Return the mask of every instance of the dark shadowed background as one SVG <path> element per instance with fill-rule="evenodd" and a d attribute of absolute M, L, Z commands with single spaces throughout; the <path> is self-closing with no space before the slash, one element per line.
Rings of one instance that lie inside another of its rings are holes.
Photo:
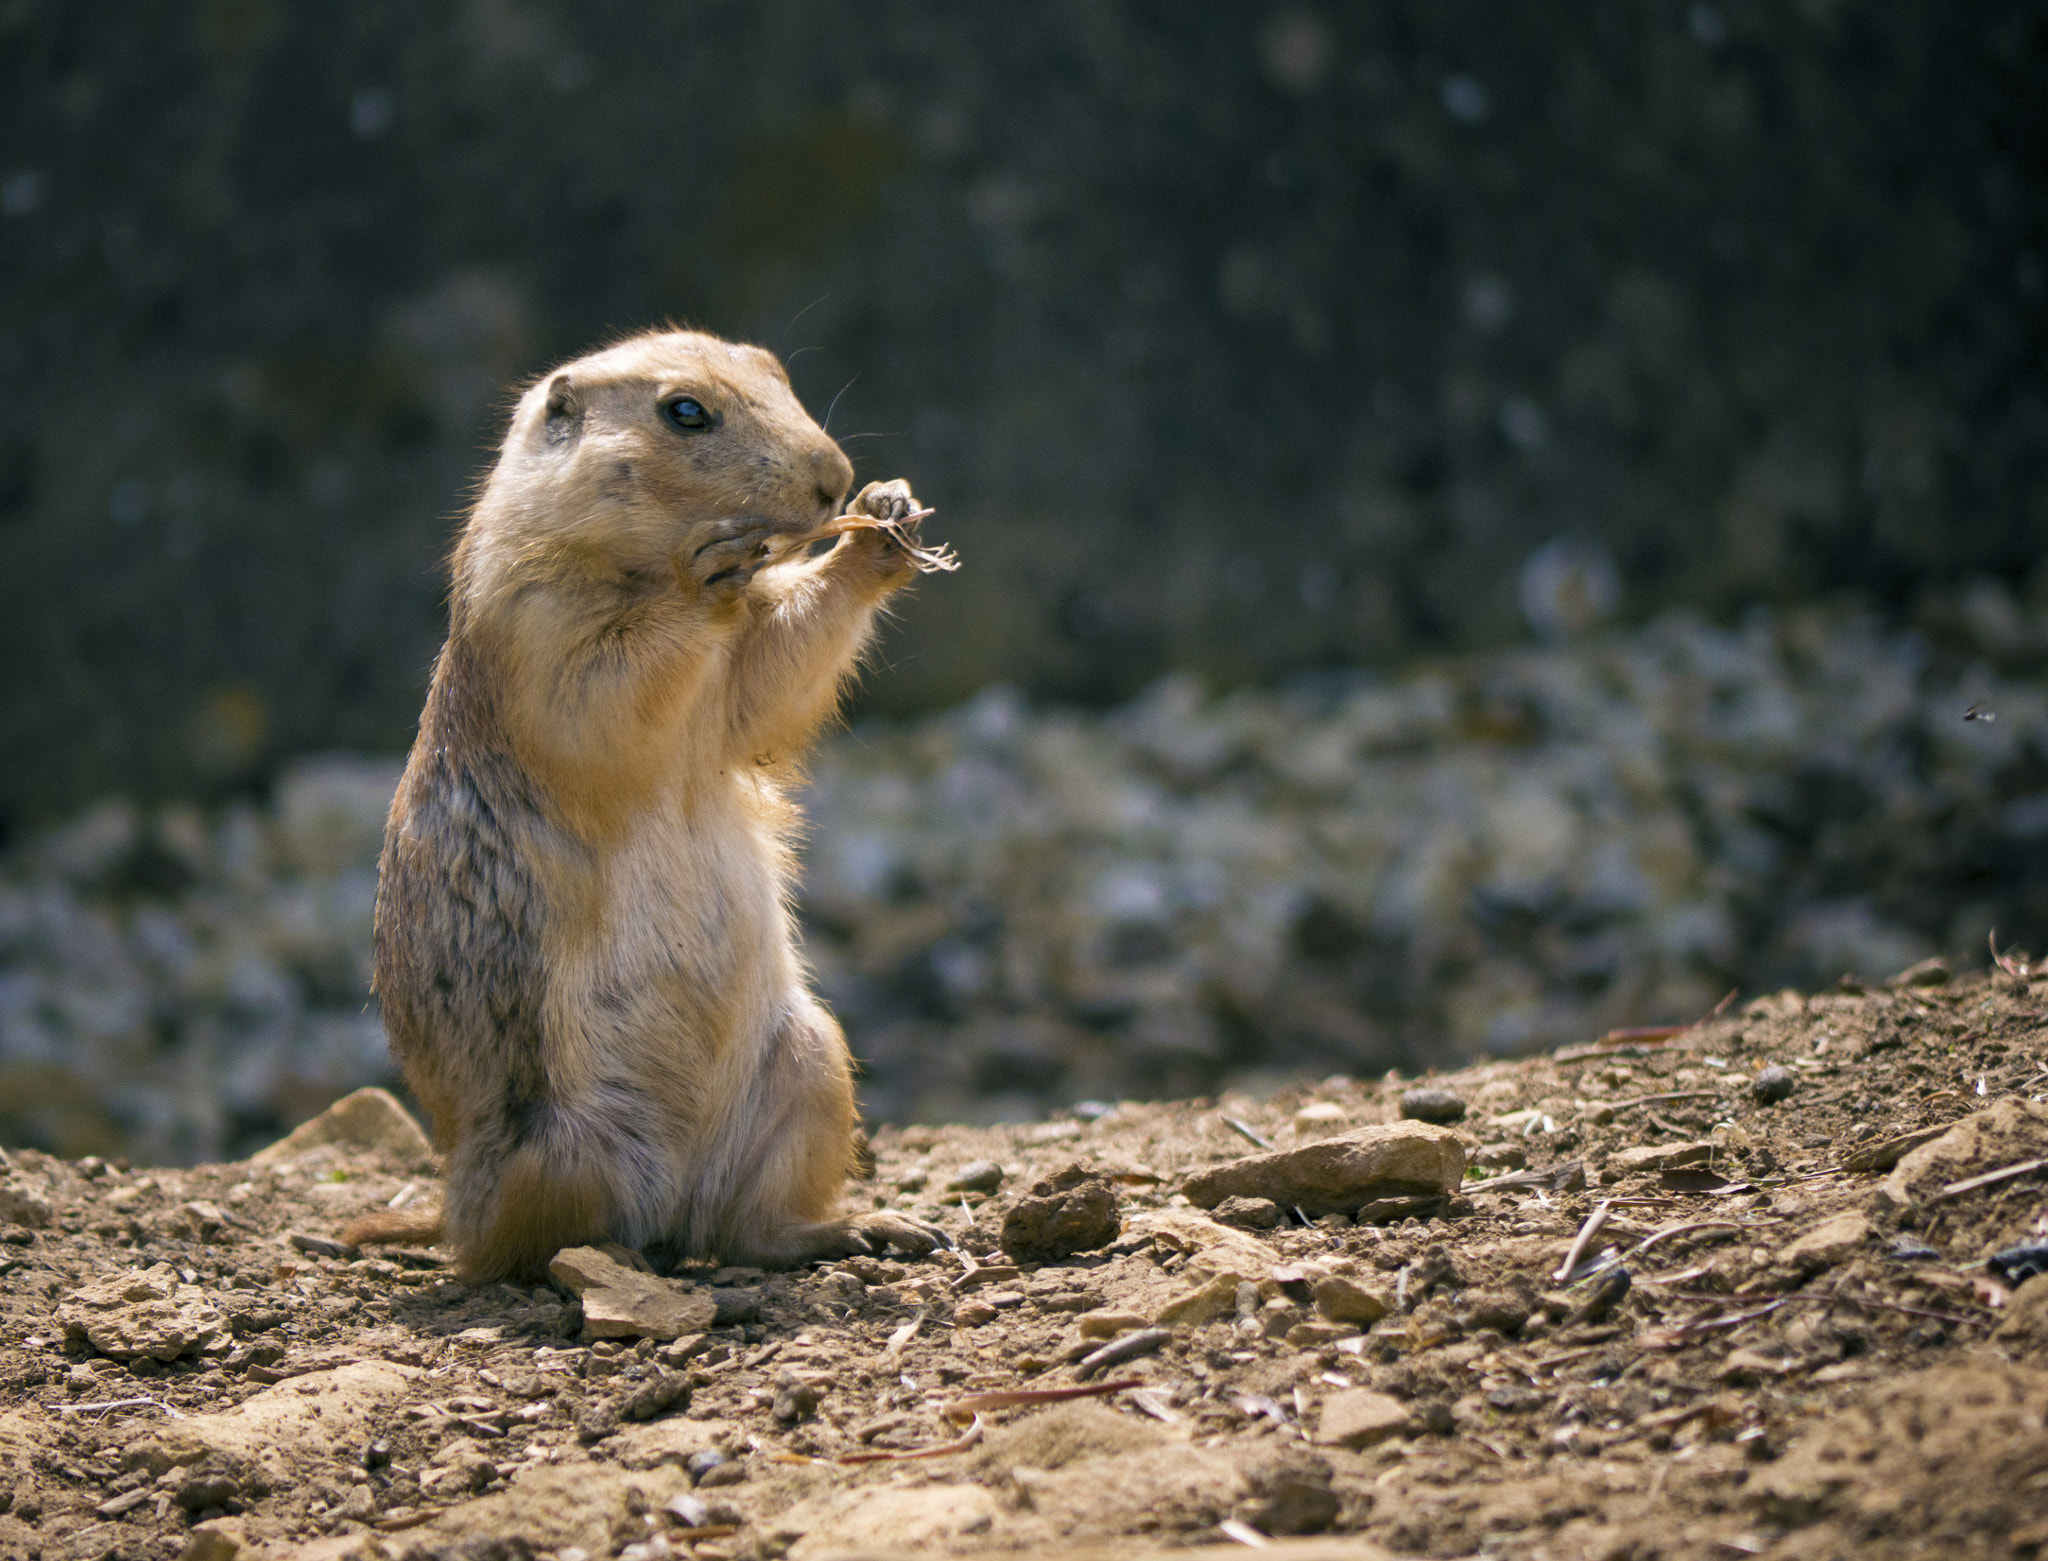
<path fill-rule="evenodd" d="M 2048 381 L 2048 5 L 2041 0 L 1410 0 L 1240 5 L 837 0 L 326 5 L 269 0 L 0 0 L 0 1001 L 0 1140 L 191 1159 L 249 1146 L 387 1066 L 365 983 L 377 831 L 443 629 L 441 562 L 514 385 L 610 336 L 672 319 L 770 345 L 867 478 L 907 475 L 967 564 L 906 603 L 817 772 L 803 918 L 820 985 L 850 1030 L 876 1116 L 1020 1114 L 1094 1095 L 1432 1062 L 1693 1015 L 1728 987 L 1823 981 L 2048 929 Z"/>
<path fill-rule="evenodd" d="M 1063 700 L 1123 698 L 1172 666 L 1232 681 L 1522 638 L 1515 584 L 1531 551 L 1558 536 L 1602 545 L 1618 567 L 1625 617 L 1684 601 L 1714 614 L 1846 588 L 1907 613 L 1934 587 L 1989 572 L 2027 583 L 2048 522 L 2048 408 L 2040 373 L 2048 266 L 2048 61 L 2033 0 L 1281 5 L 837 3 L 308 5 L 300 3 L 0 3 L 0 375 L 0 805 L 19 827 L 109 788 L 189 794 L 249 784 L 308 747 L 403 748 L 441 630 L 439 561 L 511 384 L 609 335 L 671 317 L 774 346 L 869 476 L 909 474 L 973 568 L 910 606 L 863 698 L 884 710 L 930 709 L 1000 678 Z"/>

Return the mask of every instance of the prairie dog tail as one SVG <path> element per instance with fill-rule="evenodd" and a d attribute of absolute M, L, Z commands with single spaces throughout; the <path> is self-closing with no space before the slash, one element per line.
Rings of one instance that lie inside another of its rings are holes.
<path fill-rule="evenodd" d="M 444 1239 L 444 1215 L 441 1207 L 433 1206 L 424 1209 L 395 1211 L 385 1210 L 365 1215 L 349 1223 L 340 1234 L 340 1240 L 352 1246 L 406 1243 L 431 1244 Z"/>

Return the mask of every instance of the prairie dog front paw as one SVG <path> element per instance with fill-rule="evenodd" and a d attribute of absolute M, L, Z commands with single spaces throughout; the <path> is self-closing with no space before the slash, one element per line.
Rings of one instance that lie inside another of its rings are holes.
<path fill-rule="evenodd" d="M 848 508 L 848 513 L 859 513 L 902 524 L 921 508 L 904 479 L 887 480 L 867 483 Z"/>

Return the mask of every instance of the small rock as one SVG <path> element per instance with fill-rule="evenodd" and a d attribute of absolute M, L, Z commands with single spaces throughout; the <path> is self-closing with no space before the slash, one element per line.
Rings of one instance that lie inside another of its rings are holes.
<path fill-rule="evenodd" d="M 1464 1172 L 1464 1147 L 1455 1134 L 1441 1127 L 1414 1121 L 1365 1127 L 1303 1146 L 1251 1156 L 1194 1174 L 1182 1189 L 1196 1205 L 1210 1209 L 1231 1196 L 1266 1198 L 1284 1208 L 1299 1207 L 1310 1218 L 1329 1213 L 1349 1213 L 1377 1197 L 1423 1194 L 1447 1194 L 1457 1189 Z"/>
<path fill-rule="evenodd" d="M 1216 1220 L 1223 1224 L 1246 1230 L 1270 1230 L 1279 1226 L 1285 1217 L 1279 1206 L 1268 1198 L 1233 1196 L 1224 1199 L 1212 1212 Z"/>
<path fill-rule="evenodd" d="M 621 1402 L 620 1411 L 623 1418 L 635 1421 L 651 1420 L 679 1405 L 687 1405 L 689 1398 L 688 1378 L 678 1373 L 662 1372 L 633 1389 Z"/>
<path fill-rule="evenodd" d="M 1363 1389 L 1349 1389 L 1332 1393 L 1322 1404 L 1316 1439 L 1319 1443 L 1359 1450 L 1414 1430 L 1410 1409 L 1406 1404 L 1385 1394 Z"/>
<path fill-rule="evenodd" d="M 720 1307 L 711 1292 L 636 1271 L 590 1246 L 562 1250 L 550 1264 L 550 1278 L 582 1300 L 584 1334 L 592 1339 L 644 1337 L 665 1341 L 713 1327 Z"/>
<path fill-rule="evenodd" d="M 1491 1330 L 1510 1336 L 1517 1334 L 1527 1323 L 1533 1311 L 1532 1305 L 1510 1290 L 1481 1290 L 1464 1291 L 1457 1299 L 1457 1319 L 1466 1331 Z"/>
<path fill-rule="evenodd" d="M 35 1229 L 47 1228 L 53 1215 L 53 1207 L 48 1197 L 39 1190 L 17 1177 L 0 1183 L 0 1222 Z"/>
<path fill-rule="evenodd" d="M 2048 1277 L 2037 1275 L 2018 1286 L 2007 1304 L 2004 1315 L 1995 1332 L 1997 1339 L 2037 1350 L 2048 1349 Z"/>
<path fill-rule="evenodd" d="M 1845 1212 L 1826 1221 L 1782 1250 L 1774 1265 L 1807 1277 L 1833 1267 L 1856 1255 L 1870 1240 L 1873 1229 L 1863 1215 Z"/>
<path fill-rule="evenodd" d="M 1097 1311 L 1081 1315 L 1077 1320 L 1078 1331 L 1083 1339 L 1104 1339 L 1147 1326 L 1147 1319 L 1135 1313 L 1112 1311 Z"/>
<path fill-rule="evenodd" d="M 202 1512 L 210 1508 L 222 1507 L 242 1494 L 239 1482 L 221 1470 L 202 1470 L 187 1474 L 176 1486 L 173 1499 L 178 1507 L 187 1512 Z"/>
<path fill-rule="evenodd" d="M 313 1149 L 329 1145 L 373 1152 L 401 1166 L 420 1166 L 433 1162 L 433 1148 L 423 1129 L 388 1091 L 370 1086 L 351 1092 L 280 1140 L 250 1156 L 250 1164 L 268 1164 L 297 1157 Z"/>
<path fill-rule="evenodd" d="M 2009 1097 L 1964 1118 L 1940 1136 L 1907 1152 L 1871 1196 L 1871 1207 L 1880 1212 L 1896 1212 L 1912 1201 L 1937 1193 L 1942 1186 L 1992 1169 L 2048 1155 L 2048 1105 Z"/>
<path fill-rule="evenodd" d="M 977 1327 L 992 1321 L 999 1315 L 998 1308 L 983 1299 L 971 1298 L 958 1303 L 954 1311 L 954 1322 L 960 1326 Z"/>
<path fill-rule="evenodd" d="M 1407 1091 L 1400 1097 L 1399 1110 L 1401 1118 L 1441 1125 L 1461 1121 L 1467 1113 L 1466 1101 L 1450 1090 L 1432 1087 L 1419 1087 Z"/>
<path fill-rule="evenodd" d="M 999 1189 L 1004 1179 L 1003 1168 L 992 1160 L 983 1159 L 971 1162 L 946 1183 L 947 1191 L 991 1193 Z"/>
<path fill-rule="evenodd" d="M 1107 1178 L 1075 1163 L 1039 1181 L 1005 1213 L 999 1240 L 1003 1251 L 1020 1262 L 1055 1262 L 1079 1252 L 1096 1250 L 1116 1240 L 1123 1228 L 1115 1189 Z"/>
<path fill-rule="evenodd" d="M 1284 1334 L 1284 1341 L 1292 1347 L 1304 1349 L 1318 1348 L 1357 1334 L 1360 1330 L 1353 1325 L 1307 1320 L 1295 1324 Z"/>
<path fill-rule="evenodd" d="M 1257 1504 L 1244 1511 L 1244 1520 L 1261 1533 L 1277 1536 L 1297 1536 L 1323 1533 L 1337 1520 L 1342 1504 L 1331 1488 L 1331 1471 L 1319 1458 L 1299 1465 L 1289 1465 L 1256 1485 Z"/>
<path fill-rule="evenodd" d="M 812 1417 L 827 1391 L 827 1385 L 820 1380 L 798 1376 L 786 1370 L 778 1376 L 771 1408 L 774 1418 L 781 1424 L 788 1425 Z"/>
<path fill-rule="evenodd" d="M 1605 1178 L 1611 1182 L 1633 1174 L 1704 1166 L 1711 1161 L 1716 1147 L 1712 1142 L 1703 1140 L 1673 1145 L 1650 1145 L 1621 1150 L 1608 1159 Z"/>
<path fill-rule="evenodd" d="M 80 1288 L 59 1310 L 58 1321 L 70 1342 L 89 1342 L 96 1351 L 115 1359 L 168 1361 L 199 1351 L 225 1334 L 228 1325 L 201 1287 L 182 1283 L 168 1264 L 159 1264 L 148 1269 Z"/>
<path fill-rule="evenodd" d="M 1931 988 L 1947 984 L 1952 976 L 1952 967 L 1946 958 L 1935 956 L 1920 961 L 1900 971 L 1886 980 L 1886 986 L 1893 988 Z"/>
<path fill-rule="evenodd" d="M 1750 1084 L 1750 1093 L 1759 1103 L 1772 1104 L 1789 1098 L 1797 1086 L 1797 1077 L 1793 1070 L 1779 1064 L 1771 1064 L 1760 1070 Z"/>
<path fill-rule="evenodd" d="M 733 1459 L 720 1462 L 706 1469 L 698 1478 L 698 1489 L 720 1488 L 746 1482 L 750 1476 L 747 1463 L 742 1459 Z"/>
<path fill-rule="evenodd" d="M 194 1525 L 185 1545 L 179 1554 L 178 1561 L 231 1561 L 242 1552 L 246 1541 L 242 1527 L 238 1521 L 226 1519 L 213 1519 Z"/>
<path fill-rule="evenodd" d="M 1154 1321 L 1161 1325 L 1202 1325 L 1230 1315 L 1235 1311 L 1238 1278 L 1231 1275 L 1218 1275 L 1205 1284 L 1170 1300 L 1156 1313 Z"/>
<path fill-rule="evenodd" d="M 1348 1277 L 1333 1275 L 1320 1280 L 1312 1288 L 1318 1313 L 1329 1322 L 1368 1326 L 1381 1320 L 1392 1310 L 1392 1298 L 1380 1292 L 1367 1289 Z"/>

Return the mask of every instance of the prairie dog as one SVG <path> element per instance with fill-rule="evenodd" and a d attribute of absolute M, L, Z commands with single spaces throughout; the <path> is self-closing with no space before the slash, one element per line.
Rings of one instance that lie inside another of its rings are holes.
<path fill-rule="evenodd" d="M 928 1252 L 935 1233 L 896 1216 L 833 1217 L 856 1147 L 851 1062 L 841 1029 L 808 989 L 791 922 L 791 776 L 869 636 L 878 606 L 915 572 L 903 548 L 876 529 L 846 532 L 818 557 L 796 544 L 839 513 L 854 473 L 842 450 L 806 415 L 772 354 L 701 333 L 648 333 L 570 363 L 526 390 L 454 554 L 450 626 L 386 831 L 376 909 L 374 981 L 391 1043 L 448 1159 L 442 1226 L 469 1278 L 538 1279 L 560 1247 L 608 1239 L 670 1258 L 712 1252 L 729 1262 L 781 1267 L 893 1244 Z M 897 521 L 917 509 L 906 484 L 869 484 L 853 507 Z M 359 1222 L 351 1240 L 422 1234 L 403 1217 Z"/>

